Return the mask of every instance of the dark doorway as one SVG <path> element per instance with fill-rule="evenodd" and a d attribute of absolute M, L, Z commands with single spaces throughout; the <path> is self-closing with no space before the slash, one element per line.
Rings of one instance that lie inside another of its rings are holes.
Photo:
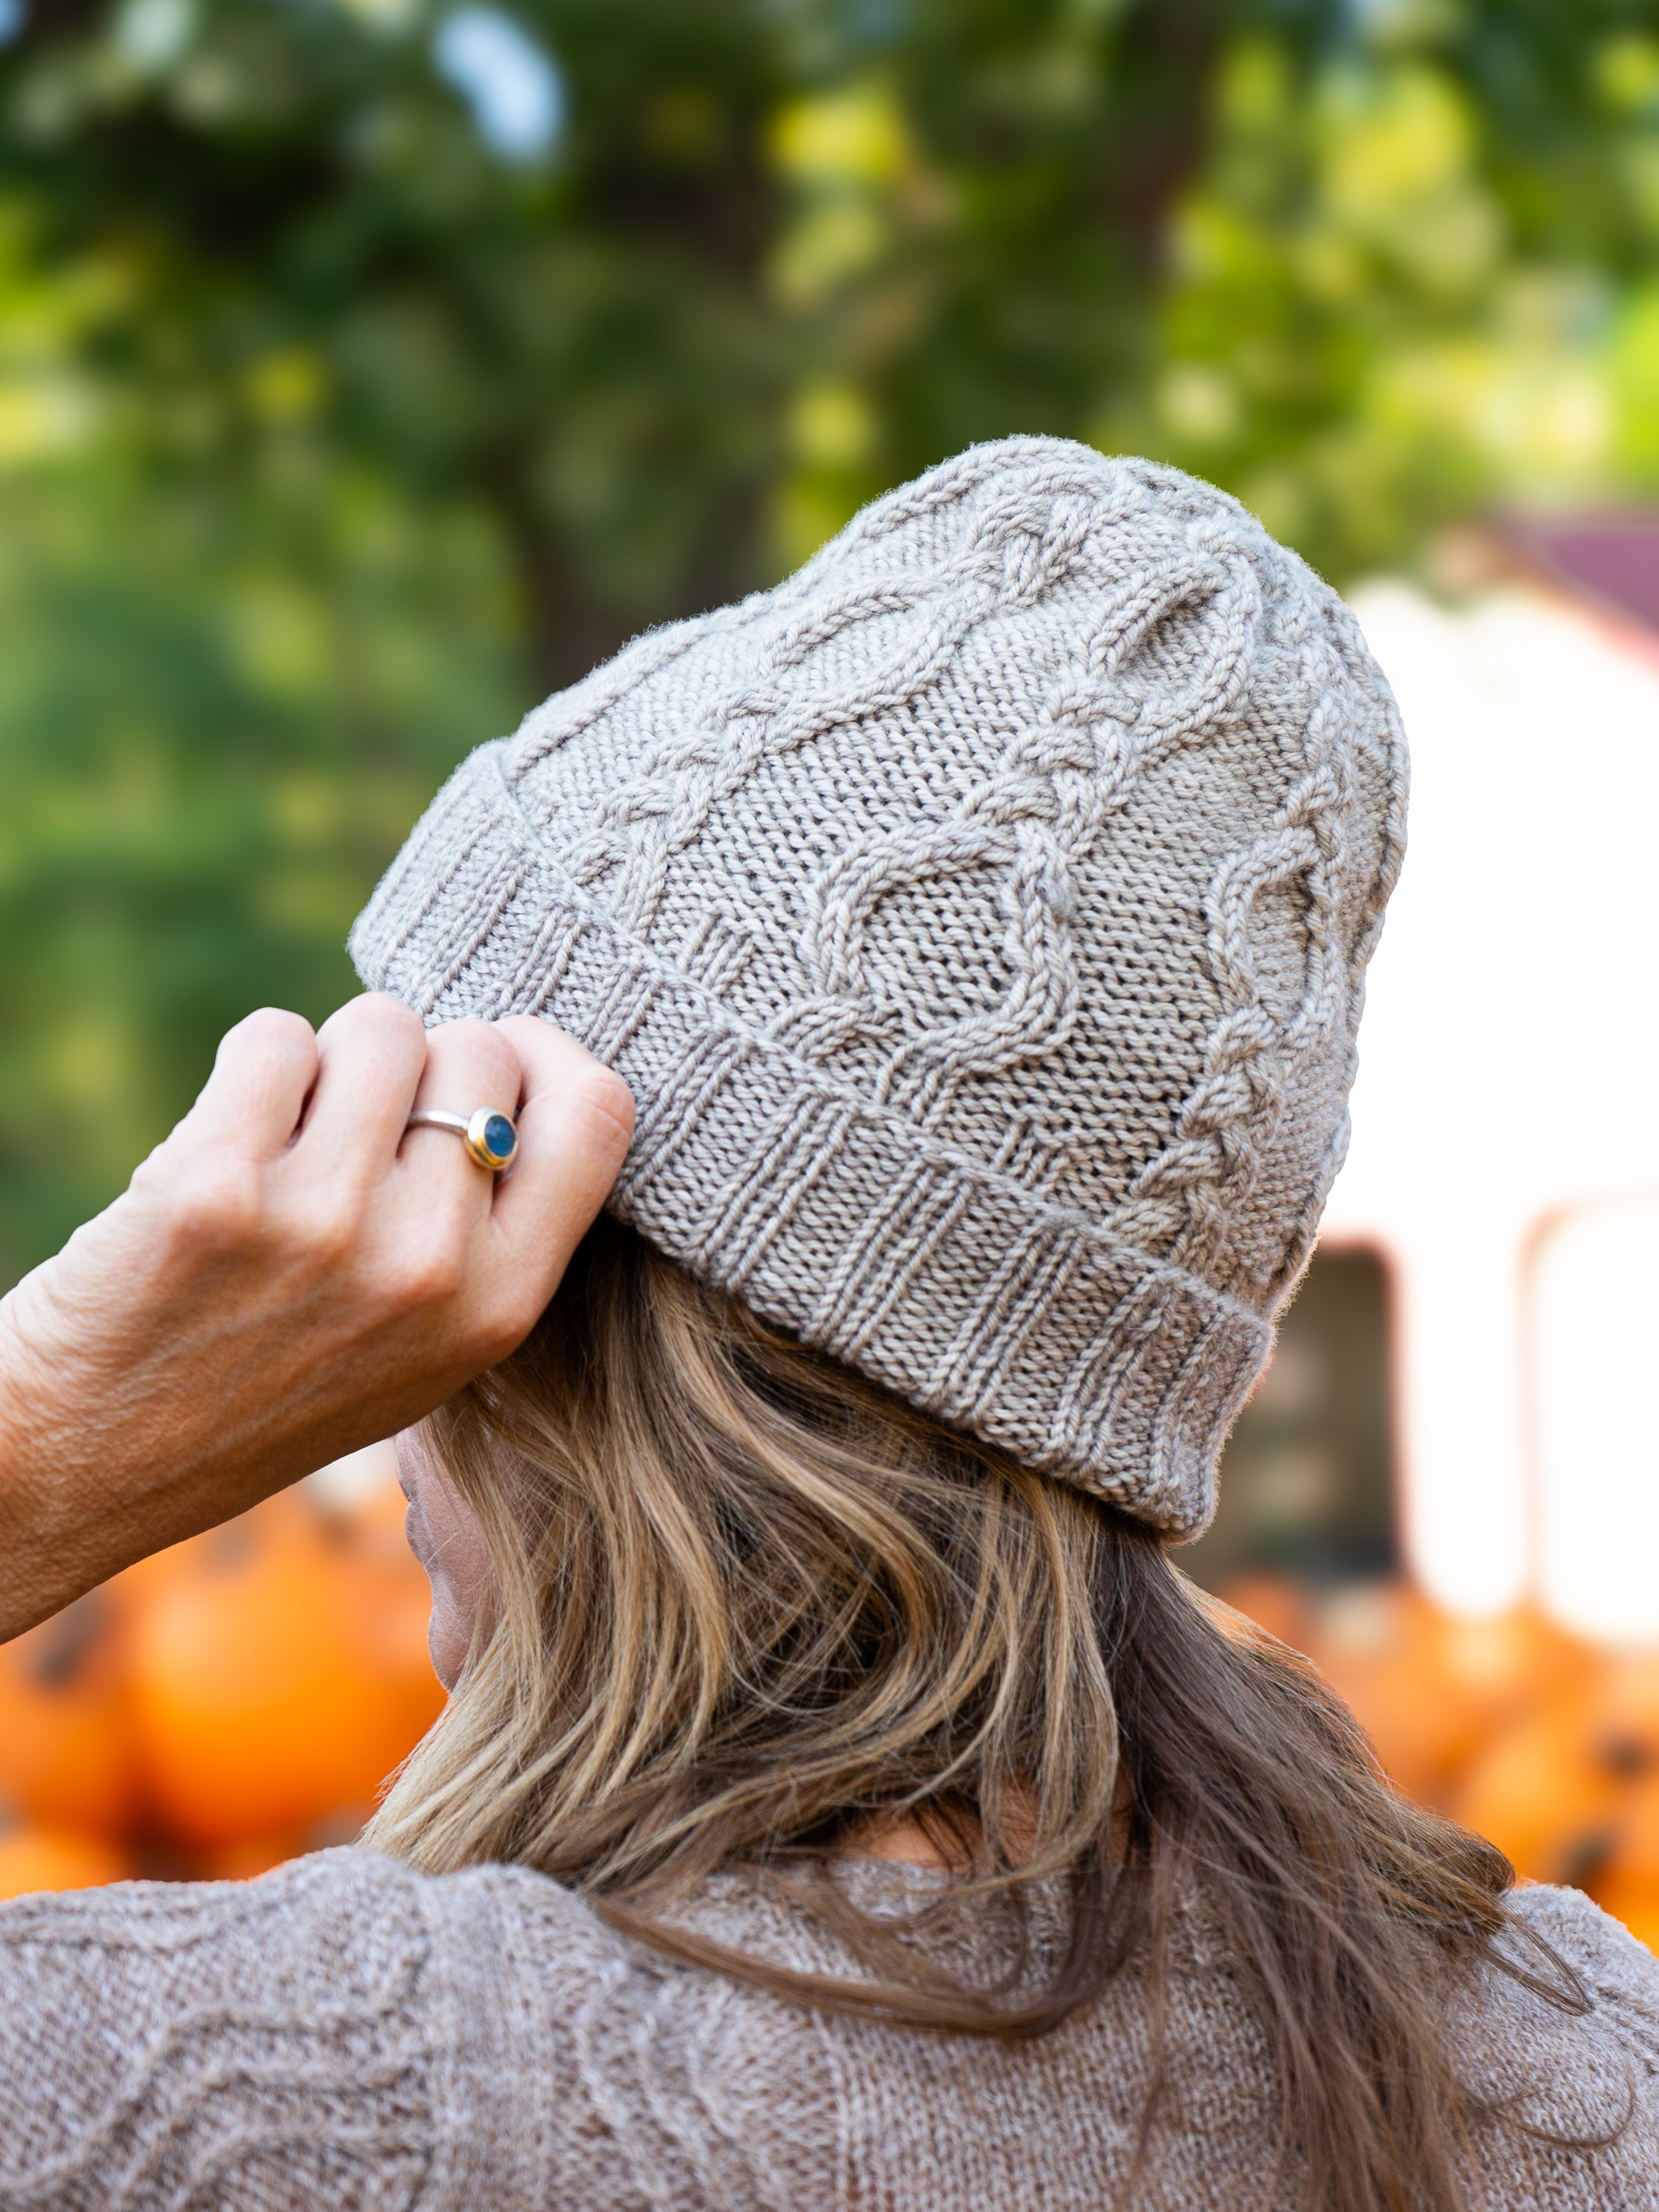
<path fill-rule="evenodd" d="M 1175 1554 L 1180 1566 L 1206 1587 L 1218 1589 L 1243 1575 L 1268 1572 L 1321 1584 L 1389 1575 L 1398 1571 L 1393 1496 L 1387 1273 L 1378 1255 L 1361 1249 L 1317 1253 L 1280 1328 L 1274 1361 L 1237 1425 L 1223 1459 L 1218 1517 L 1204 1538 Z"/>

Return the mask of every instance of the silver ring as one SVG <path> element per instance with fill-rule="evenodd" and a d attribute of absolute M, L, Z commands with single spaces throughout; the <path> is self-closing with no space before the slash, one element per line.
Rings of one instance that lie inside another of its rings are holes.
<path fill-rule="evenodd" d="M 495 1109 L 479 1108 L 469 1117 L 441 1109 L 420 1109 L 411 1114 L 405 1127 L 428 1127 L 447 1130 L 459 1136 L 468 1156 L 478 1165 L 499 1176 L 509 1167 L 516 1156 L 519 1140 L 514 1118 Z"/>

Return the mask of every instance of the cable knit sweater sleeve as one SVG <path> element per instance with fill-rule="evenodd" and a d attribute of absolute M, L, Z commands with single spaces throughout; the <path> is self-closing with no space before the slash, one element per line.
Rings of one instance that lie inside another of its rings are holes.
<path fill-rule="evenodd" d="M 350 1851 L 301 1862 L 260 1881 L 235 1885 L 125 1884 L 110 1890 L 22 1899 L 0 1911 L 0 2204 L 6 2211 L 225 2205 L 256 2212 L 324 2205 L 386 2212 L 432 2202 L 439 2088 L 430 2030 L 434 1940 L 414 1880 L 367 1854 Z"/>
<path fill-rule="evenodd" d="M 0 2212 L 645 2212 L 650 2207 L 822 2203 L 836 2103 L 828 2087 L 797 2096 L 781 2129 L 763 2060 L 776 2033 L 726 1982 L 664 1966 L 613 1937 L 580 1899 L 539 1875 L 501 1867 L 441 1878 L 418 1876 L 371 1852 L 320 1853 L 246 1885 L 130 1885 L 0 1906 Z M 794 2044 L 810 2048 L 817 2032 L 795 2017 Z"/>
<path fill-rule="evenodd" d="M 578 1898 L 538 1875 L 504 1867 L 422 1878 L 365 1851 L 322 1853 L 248 1885 L 134 1885 L 0 1908 L 0 2212 L 826 2212 L 858 2202 L 943 2212 L 978 2202 L 1085 2212 L 1109 2200 L 1131 2166 L 1144 2096 L 1148 1993 L 1128 1969 L 1095 2010 L 1030 2045 L 937 2039 L 811 2015 L 763 1992 L 668 1963 L 615 1938 Z M 1452 2033 L 1472 2085 L 1522 2124 L 1480 2124 L 1474 2144 L 1486 2199 L 1510 2212 L 1588 2212 L 1659 2204 L 1659 1963 L 1582 1897 L 1531 1890 L 1516 1908 L 1583 1975 L 1591 2008 L 1564 2014 L 1498 1973 L 1477 1978 Z M 1293 2203 L 1293 2177 L 1277 2177 L 1267 2055 L 1229 1963 L 1198 1929 L 1172 1960 L 1168 2083 L 1138 2204 L 1147 2212 L 1231 2212 L 1239 2202 Z M 807 1967 L 846 1966 L 812 1928 L 732 1878 L 716 1884 L 697 1917 L 721 1938 Z"/>

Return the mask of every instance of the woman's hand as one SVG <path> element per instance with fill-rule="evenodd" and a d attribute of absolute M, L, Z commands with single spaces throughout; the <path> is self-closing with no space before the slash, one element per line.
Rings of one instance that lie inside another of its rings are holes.
<path fill-rule="evenodd" d="M 0 1640 L 16 1633 L 132 1560 L 234 1515 L 320 1464 L 411 1424 L 520 1343 L 543 1309 L 623 1164 L 634 1120 L 627 1087 L 562 1032 L 529 1017 L 423 1030 L 416 1015 L 389 997 L 353 1000 L 314 1034 L 299 1016 L 266 1010 L 230 1031 L 196 1107 L 137 1172 L 126 1194 L 0 1302 Z M 415 1107 L 517 1111 L 520 1147 L 511 1176 L 497 1183 L 446 1130 L 404 1128 Z"/>

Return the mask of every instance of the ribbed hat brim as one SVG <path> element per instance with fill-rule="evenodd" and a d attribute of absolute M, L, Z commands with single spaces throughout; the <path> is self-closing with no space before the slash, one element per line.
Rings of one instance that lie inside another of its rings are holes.
<path fill-rule="evenodd" d="M 1185 1269 L 1141 1252 L 1074 1210 L 1049 1204 L 750 1029 L 698 980 L 620 927 L 574 884 L 502 774 L 499 744 L 476 752 L 441 791 L 355 927 L 349 946 L 365 985 L 402 997 L 428 1019 L 532 1012 L 555 1021 L 626 1079 L 639 1105 L 638 1129 L 611 1206 L 665 1252 L 754 1310 L 934 1414 L 1174 1534 L 1194 1534 L 1210 1516 L 1220 1446 L 1272 1347 L 1269 1322 Z"/>

